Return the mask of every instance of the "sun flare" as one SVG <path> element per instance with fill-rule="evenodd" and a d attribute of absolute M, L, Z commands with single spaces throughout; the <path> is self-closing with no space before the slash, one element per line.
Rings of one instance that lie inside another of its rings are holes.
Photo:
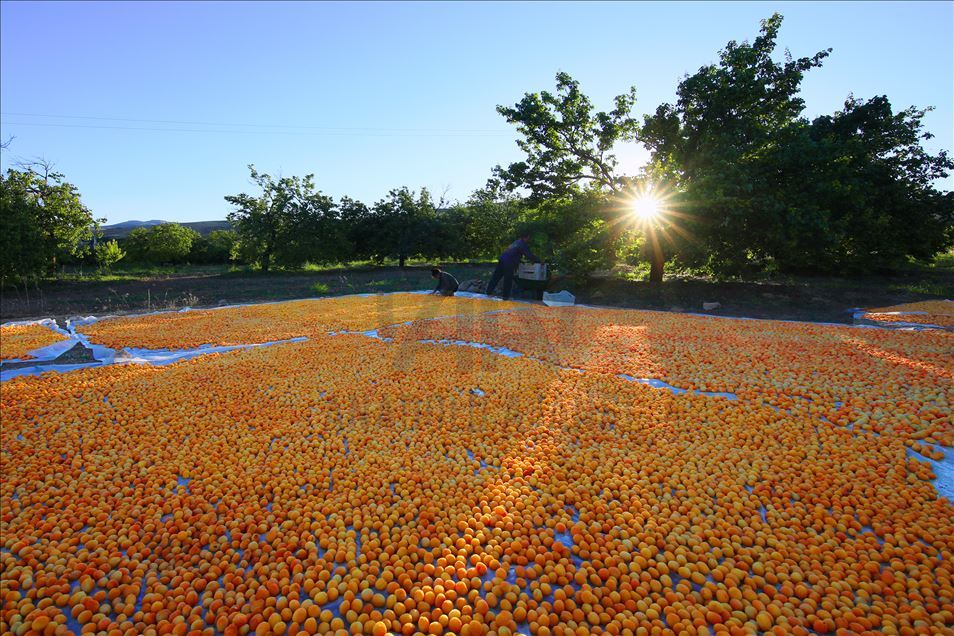
<path fill-rule="evenodd" d="M 653 219 L 658 216 L 660 209 L 660 201 L 656 198 L 650 195 L 643 195 L 633 200 L 632 207 L 633 214 L 639 219 L 643 221 L 648 221 Z"/>

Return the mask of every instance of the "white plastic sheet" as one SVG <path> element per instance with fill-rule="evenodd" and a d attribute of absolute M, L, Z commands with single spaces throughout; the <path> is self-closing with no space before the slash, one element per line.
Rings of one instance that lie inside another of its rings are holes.
<path fill-rule="evenodd" d="M 671 385 L 661 380 L 653 378 L 639 378 L 625 374 L 620 374 L 619 377 L 628 381 L 645 384 L 654 388 L 662 389 L 666 389 L 675 394 L 684 394 L 689 390 Z M 714 392 L 704 391 L 696 389 L 693 393 L 704 395 L 722 397 L 731 400 L 737 400 L 737 394 L 730 392 Z"/>
<path fill-rule="evenodd" d="M 68 336 L 67 340 L 30 352 L 36 358 L 27 360 L 10 360 L 4 362 L 50 362 L 65 352 L 80 344 L 90 350 L 93 361 L 68 364 L 38 364 L 0 370 L 0 382 L 24 375 L 38 375 L 49 372 L 66 372 L 85 368 L 115 364 L 146 364 L 160 366 L 194 358 L 203 355 L 308 340 L 304 337 L 259 343 L 222 346 L 206 345 L 192 349 L 174 350 L 164 349 L 154 350 L 138 348 L 125 348 L 118 350 L 101 345 L 91 343 L 86 335 L 76 331 L 76 326 L 88 325 L 103 319 L 93 316 L 89 316 L 67 320 L 68 330 L 60 329 L 53 320 L 27 321 L 16 323 L 7 323 L 3 325 L 41 324 Z"/>
<path fill-rule="evenodd" d="M 554 307 L 571 306 L 575 304 L 575 296 L 566 290 L 555 293 L 543 292 L 543 304 L 549 307 Z"/>
<path fill-rule="evenodd" d="M 251 344 L 229 345 L 224 346 L 206 345 L 197 348 L 186 350 L 154 350 L 138 348 L 125 348 L 115 354 L 112 361 L 113 364 L 129 363 L 138 364 L 148 364 L 156 366 L 162 366 L 208 354 L 270 346 L 281 344 L 306 341 L 307 337 L 297 337 L 290 339 Z"/>
<path fill-rule="evenodd" d="M 853 320 L 858 321 L 867 321 L 867 323 L 857 324 L 853 326 L 888 329 L 903 330 L 922 330 L 945 329 L 942 325 L 896 321 L 887 322 L 865 317 L 870 311 L 858 308 L 851 309 Z M 892 315 L 896 316 L 905 315 L 928 315 L 928 312 L 918 311 L 911 311 L 909 312 L 875 312 L 880 315 Z"/>
<path fill-rule="evenodd" d="M 939 494 L 954 503 L 954 449 L 946 449 L 940 446 L 932 445 L 935 449 L 944 453 L 944 458 L 940 461 L 929 458 L 919 454 L 911 448 L 905 447 L 906 455 L 921 461 L 926 461 L 930 463 L 935 473 L 936 478 L 933 482 Z"/>
<path fill-rule="evenodd" d="M 0 369 L 0 382 L 4 382 L 15 377 L 26 375 L 38 375 L 49 372 L 57 372 L 61 373 L 94 366 L 99 366 L 103 363 L 93 354 L 94 361 L 65 364 L 48 364 L 74 347 L 81 341 L 67 320 L 67 330 L 61 329 L 53 318 L 30 321 L 17 321 L 5 323 L 2 326 L 37 325 L 42 325 L 67 337 L 68 339 L 28 352 L 32 357 L 28 359 L 19 359 L 5 360 L 4 364 L 27 362 L 32 364 L 15 368 Z"/>
<path fill-rule="evenodd" d="M 76 343 L 71 339 L 72 335 L 70 332 L 59 327 L 55 320 L 51 319 L 41 319 L 43 320 L 20 321 L 15 321 L 3 323 L 2 327 L 23 326 L 36 325 L 45 327 L 66 337 L 68 340 L 61 341 L 42 347 L 27 352 L 30 358 L 14 359 L 5 360 L 4 363 L 36 362 L 50 361 L 55 359 L 73 347 Z"/>

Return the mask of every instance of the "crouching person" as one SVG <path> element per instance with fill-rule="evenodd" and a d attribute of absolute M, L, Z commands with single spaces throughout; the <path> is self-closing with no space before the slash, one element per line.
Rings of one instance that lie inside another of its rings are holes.
<path fill-rule="evenodd" d="M 444 296 L 453 296 L 459 287 L 457 279 L 449 273 L 435 267 L 431 269 L 431 274 L 433 278 L 437 279 L 437 285 L 432 294 L 440 294 Z"/>

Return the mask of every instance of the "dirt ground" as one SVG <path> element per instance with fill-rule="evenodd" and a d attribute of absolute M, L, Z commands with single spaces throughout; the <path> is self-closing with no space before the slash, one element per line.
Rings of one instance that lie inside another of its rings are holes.
<path fill-rule="evenodd" d="M 945 297 L 941 295 L 919 293 L 885 279 L 878 278 L 865 280 L 811 279 L 786 282 L 713 282 L 702 280 L 671 280 L 656 288 L 645 282 L 631 282 L 616 280 L 595 280 L 577 292 L 577 302 L 613 306 L 758 318 L 852 324 L 853 318 L 852 309 L 880 307 Z M 720 303 L 717 309 L 705 311 L 702 303 Z M 948 291 L 954 292 L 954 281 L 950 280 Z M 954 297 L 950 292 L 946 297 Z"/>
<path fill-rule="evenodd" d="M 133 313 L 187 307 L 208 307 L 245 302 L 284 300 L 346 294 L 419 290 L 435 286 L 429 270 L 424 266 L 401 269 L 394 267 L 366 268 L 315 273 L 276 273 L 265 275 L 258 273 L 187 273 L 136 280 L 104 282 L 90 281 L 51 282 L 27 289 L 5 289 L 0 296 L 0 317 L 3 321 L 47 317 L 63 318 L 71 316 Z M 461 282 L 475 278 L 488 279 L 493 268 L 488 265 L 458 265 L 452 270 Z"/>
<path fill-rule="evenodd" d="M 5 289 L 0 297 L 0 317 L 3 321 L 32 318 L 132 313 L 186 307 L 208 307 L 242 302 L 271 301 L 331 295 L 425 289 L 434 286 L 427 267 L 392 267 L 372 267 L 316 273 L 278 273 L 266 275 L 254 273 L 187 273 L 141 280 L 113 282 L 53 282 L 29 289 Z M 579 303 L 682 312 L 703 312 L 703 303 L 720 302 L 720 308 L 706 312 L 716 315 L 847 323 L 852 323 L 850 308 L 882 306 L 954 296 L 954 273 L 947 269 L 858 279 L 804 278 L 784 281 L 718 282 L 701 279 L 673 279 L 659 286 L 612 277 L 596 277 L 584 282 L 552 280 L 550 291 L 566 289 L 575 294 Z M 456 264 L 446 266 L 462 283 L 471 280 L 488 281 L 493 265 Z"/>

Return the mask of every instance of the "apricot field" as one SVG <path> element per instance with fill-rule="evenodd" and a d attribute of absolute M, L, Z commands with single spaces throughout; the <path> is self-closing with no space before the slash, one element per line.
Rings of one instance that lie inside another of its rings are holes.
<path fill-rule="evenodd" d="M 954 444 L 950 415 L 954 394 L 954 333 L 939 331 L 917 333 L 759 320 L 734 320 L 645 311 L 578 308 L 534 308 L 524 312 L 464 315 L 438 321 L 419 322 L 382 329 L 380 334 L 401 340 L 472 341 L 507 347 L 556 365 L 594 372 L 662 379 L 681 389 L 736 393 L 740 399 L 825 418 L 833 424 L 897 435 L 904 439 L 922 439 L 950 446 Z"/>
<path fill-rule="evenodd" d="M 162 313 L 101 321 L 80 329 L 92 342 L 112 347 L 140 347 L 154 349 L 181 349 L 209 345 L 231 345 L 267 342 L 338 331 L 363 331 L 407 321 L 478 312 L 517 308 L 515 303 L 455 297 L 434 297 L 418 294 L 394 294 L 374 296 L 356 296 L 229 307 L 220 309 Z"/>
<path fill-rule="evenodd" d="M 895 323 L 900 322 L 935 325 L 942 327 L 954 327 L 954 301 L 948 300 L 940 301 L 927 301 L 868 310 L 863 317 L 869 320 L 880 322 Z"/>
<path fill-rule="evenodd" d="M 0 360 L 25 359 L 31 359 L 29 352 L 67 339 L 65 336 L 45 326 L 37 324 L 25 324 L 23 325 L 13 325 L 0 327 Z"/>
<path fill-rule="evenodd" d="M 905 332 L 578 308 L 553 309 L 483 300 L 429 298 L 411 294 L 282 304 L 104 320 L 83 329 L 91 340 L 112 346 L 167 347 L 264 342 L 305 335 L 308 340 L 211 354 L 164 366 L 120 364 L 16 378 L 2 383 L 0 445 L 0 632 L 22 634 L 483 634 L 950 633 L 954 627 L 954 504 L 938 493 L 938 461 L 952 442 L 951 332 Z M 512 357 L 451 341 L 505 347 Z M 658 379 L 683 393 L 631 380 Z"/>

